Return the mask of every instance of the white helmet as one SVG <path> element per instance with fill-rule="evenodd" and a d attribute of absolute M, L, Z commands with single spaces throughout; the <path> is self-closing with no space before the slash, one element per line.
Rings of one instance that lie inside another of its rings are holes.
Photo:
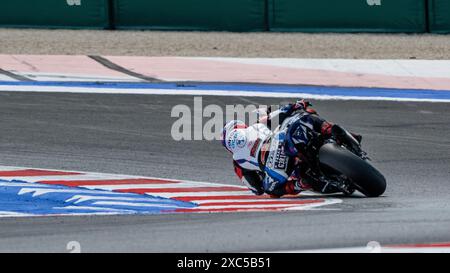
<path fill-rule="evenodd" d="M 259 170 L 258 158 L 259 152 L 265 140 L 271 135 L 271 131 L 263 124 L 255 124 L 249 127 L 243 122 L 238 120 L 234 120 L 226 124 L 223 129 L 223 135 L 222 144 L 227 150 L 233 154 L 233 158 L 238 164 L 247 169 L 254 170 Z"/>
<path fill-rule="evenodd" d="M 241 146 L 244 141 L 245 143 L 245 138 L 246 138 L 242 131 L 244 129 L 248 128 L 248 126 L 242 121 L 238 120 L 234 120 L 229 122 L 224 126 L 222 136 L 222 144 L 229 152 L 234 153 L 234 150 L 239 146 L 237 145 Z"/>

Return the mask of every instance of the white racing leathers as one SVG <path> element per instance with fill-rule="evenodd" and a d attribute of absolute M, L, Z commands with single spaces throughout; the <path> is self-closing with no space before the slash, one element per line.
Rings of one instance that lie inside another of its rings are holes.
<path fill-rule="evenodd" d="M 263 124 L 256 124 L 244 129 L 239 129 L 232 131 L 227 139 L 230 139 L 231 143 L 229 143 L 231 147 L 238 147 L 233 154 L 235 172 L 241 180 L 250 190 L 256 194 L 263 194 L 264 192 L 272 195 L 279 196 L 289 193 L 291 194 L 298 193 L 300 190 L 295 183 L 287 183 L 296 158 L 287 156 L 285 152 L 285 143 L 288 127 L 300 117 L 297 116 L 285 118 L 279 130 L 273 133 Z"/>
<path fill-rule="evenodd" d="M 261 164 L 259 155 L 262 148 L 266 142 L 270 139 L 272 132 L 263 124 L 258 123 L 246 128 L 239 128 L 231 131 L 226 137 L 226 147 L 233 153 L 234 167 L 235 172 L 242 182 L 245 185 L 255 194 L 260 195 L 264 193 L 264 190 L 262 186 L 262 180 L 265 175 L 263 170 L 260 168 Z"/>
<path fill-rule="evenodd" d="M 226 144 L 232 149 L 233 153 L 233 160 L 238 163 L 239 166 L 247 170 L 260 171 L 260 166 L 258 156 L 262 147 L 264 142 L 269 139 L 272 133 L 264 124 L 257 123 L 244 129 L 236 129 L 230 132 L 230 134 L 227 138 L 230 142 Z M 236 147 L 239 149 L 234 149 Z"/>

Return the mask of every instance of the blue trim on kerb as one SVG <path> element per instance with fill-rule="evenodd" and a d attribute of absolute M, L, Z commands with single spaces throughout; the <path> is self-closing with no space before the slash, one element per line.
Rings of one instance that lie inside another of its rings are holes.
<path fill-rule="evenodd" d="M 186 209 L 199 206 L 190 202 L 185 202 L 177 200 L 148 195 L 144 195 L 129 193 L 112 192 L 104 190 L 100 190 L 76 187 L 70 187 L 58 185 L 51 185 L 14 180 L 10 181 L 6 180 L 0 180 L 0 215 L 4 212 L 20 214 L 39 215 L 76 214 L 97 214 L 102 213 L 125 214 L 157 214 L 174 212 L 178 209 Z"/>
<path fill-rule="evenodd" d="M 189 90 L 214 91 L 227 91 L 285 93 L 305 93 L 313 95 L 341 96 L 346 97 L 358 96 L 359 97 L 377 97 L 407 99 L 422 99 L 445 100 L 450 100 L 450 90 L 432 90 L 410 89 L 380 88 L 354 87 L 339 87 L 317 86 L 288 85 L 266 84 L 244 84 L 210 83 L 175 83 L 171 82 L 163 83 L 140 83 L 118 82 L 53 82 L 49 81 L 37 82 L 24 82 L 2 81 L 0 86 L 14 86 L 69 87 L 121 89 L 160 89 L 167 90 L 169 95 L 171 90 Z"/>

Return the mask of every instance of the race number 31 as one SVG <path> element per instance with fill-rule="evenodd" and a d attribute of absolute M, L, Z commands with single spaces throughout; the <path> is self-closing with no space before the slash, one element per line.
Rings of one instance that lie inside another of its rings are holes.
<path fill-rule="evenodd" d="M 66 0 L 67 4 L 70 6 L 81 6 L 81 0 Z"/>

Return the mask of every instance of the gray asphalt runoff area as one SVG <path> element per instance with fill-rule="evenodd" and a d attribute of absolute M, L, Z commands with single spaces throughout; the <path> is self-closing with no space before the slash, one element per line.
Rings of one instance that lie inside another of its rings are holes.
<path fill-rule="evenodd" d="M 312 101 L 314 106 L 323 117 L 363 135 L 363 146 L 373 160 L 373 164 L 387 177 L 388 185 L 386 193 L 380 198 L 342 197 L 343 203 L 311 211 L 243 213 L 105 216 L 42 217 L 26 218 L 0 218 L 0 252 L 65 252 L 69 241 L 79 241 L 83 252 L 252 252 L 364 246 L 370 241 L 378 241 L 383 245 L 450 241 L 450 104 L 415 102 L 353 101 Z M 233 184 L 240 184 L 233 172 L 231 158 L 218 141 L 174 141 L 171 137 L 171 127 L 176 118 L 171 117 L 172 107 L 179 104 L 193 105 L 193 96 L 28 93 L 14 92 L 0 92 L 0 164 L 5 165 L 138 175 Z M 203 103 L 224 106 L 228 104 L 257 104 L 269 105 L 287 101 L 286 99 L 223 97 L 203 96 Z"/>

